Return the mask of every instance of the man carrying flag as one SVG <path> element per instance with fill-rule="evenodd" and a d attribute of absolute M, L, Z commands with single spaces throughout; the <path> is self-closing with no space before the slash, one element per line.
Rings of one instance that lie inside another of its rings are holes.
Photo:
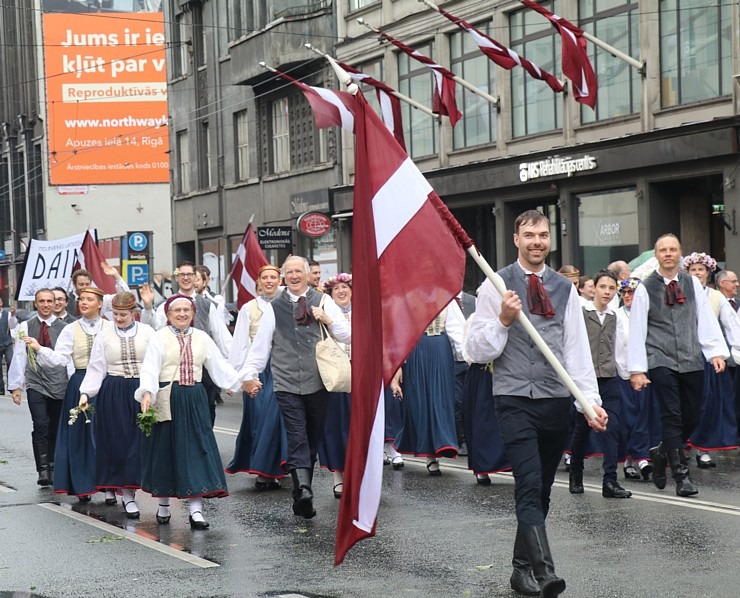
<path fill-rule="evenodd" d="M 510 580 L 511 588 L 524 595 L 559 596 L 565 589 L 565 581 L 556 575 L 545 528 L 551 488 L 567 438 L 570 394 L 542 353 L 534 345 L 517 318 L 522 310 L 529 317 L 594 409 L 597 418 L 589 423 L 596 431 L 605 431 L 608 417 L 602 408 L 585 325 L 575 286 L 544 263 L 550 249 L 550 221 L 542 213 L 532 210 L 523 213 L 515 220 L 514 242 L 518 249 L 518 261 L 498 272 L 509 290 L 502 297 L 488 279 L 479 288 L 476 315 L 472 318 L 465 349 L 475 363 L 493 362 L 493 394 L 507 457 L 512 465 L 515 479 L 515 499 L 518 524 L 512 562 L 514 570 Z"/>

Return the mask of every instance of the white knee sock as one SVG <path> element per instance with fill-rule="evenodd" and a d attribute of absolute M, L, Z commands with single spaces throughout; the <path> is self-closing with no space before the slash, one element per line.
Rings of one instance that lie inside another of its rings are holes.
<path fill-rule="evenodd" d="M 336 486 L 340 484 L 343 484 L 343 476 L 344 478 L 343 472 L 333 472 L 333 480 L 334 486 Z"/>
<path fill-rule="evenodd" d="M 388 442 L 386 443 L 385 444 L 385 451 L 392 460 L 395 457 L 400 455 L 393 446 L 392 443 Z"/>
<path fill-rule="evenodd" d="M 170 497 L 161 497 L 158 499 L 159 505 L 157 514 L 161 517 L 166 517 L 171 515 L 170 508 Z"/>
<path fill-rule="evenodd" d="M 123 488 L 122 491 L 122 501 L 124 505 L 127 512 L 134 512 L 138 510 L 137 506 L 135 502 L 135 490 Z"/>

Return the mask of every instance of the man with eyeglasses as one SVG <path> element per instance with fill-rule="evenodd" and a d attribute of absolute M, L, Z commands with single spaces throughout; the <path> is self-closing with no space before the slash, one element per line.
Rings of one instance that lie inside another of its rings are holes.
<path fill-rule="evenodd" d="M 68 298 L 65 290 L 61 287 L 55 287 L 52 291 L 54 298 L 54 302 L 52 310 L 53 313 L 56 318 L 61 320 L 67 324 L 70 324 L 76 321 L 75 317 L 67 312 Z"/>
<path fill-rule="evenodd" d="M 207 333 L 214 341 L 221 351 L 224 357 L 228 358 L 230 352 L 232 337 L 215 303 L 203 295 L 196 292 L 195 284 L 197 275 L 194 263 L 187 261 L 179 263 L 175 272 L 175 277 L 178 287 L 179 293 L 192 298 L 195 303 L 196 309 L 194 321 L 194 327 Z M 163 303 L 159 305 L 155 312 L 153 308 L 154 292 L 148 284 L 140 286 L 139 295 L 144 307 L 141 316 L 141 322 L 150 325 L 157 330 L 163 328 L 168 324 Z M 204 369 L 202 382 L 209 398 L 209 405 L 211 413 L 212 426 L 215 422 L 216 410 L 216 397 L 219 393 L 218 389 L 211 380 L 208 371 Z"/>
<path fill-rule="evenodd" d="M 740 283 L 736 274 L 732 271 L 727 270 L 723 270 L 716 274 L 715 279 L 719 290 L 727 299 L 730 304 L 736 312 L 740 306 L 737 301 L 738 287 Z"/>

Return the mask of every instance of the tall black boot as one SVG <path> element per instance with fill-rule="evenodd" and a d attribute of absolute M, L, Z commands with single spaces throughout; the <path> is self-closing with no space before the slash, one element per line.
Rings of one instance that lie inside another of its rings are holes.
<path fill-rule="evenodd" d="M 659 489 L 664 489 L 667 481 L 666 469 L 667 465 L 667 458 L 663 446 L 662 442 L 654 448 L 649 449 L 649 453 L 653 466 L 653 471 L 652 475 L 655 486 Z"/>
<path fill-rule="evenodd" d="M 531 567 L 537 580 L 542 598 L 555 598 L 565 591 L 566 582 L 555 574 L 554 565 L 547 538 L 545 527 L 527 527 L 519 528 Z"/>
<path fill-rule="evenodd" d="M 37 443 L 33 445 L 34 454 L 38 475 L 37 484 L 40 486 L 48 486 L 52 484 L 52 478 L 48 458 L 48 445 L 45 443 Z"/>
<path fill-rule="evenodd" d="M 668 450 L 668 458 L 671 469 L 676 485 L 676 495 L 683 497 L 692 496 L 698 494 L 698 490 L 695 485 L 691 482 L 689 475 L 688 460 L 682 448 Z"/>
<path fill-rule="evenodd" d="M 294 486 L 293 493 L 293 511 L 295 515 L 299 515 L 308 520 L 317 514 L 313 507 L 313 495 L 311 487 L 311 470 L 307 468 L 299 468 L 290 471 Z"/>
<path fill-rule="evenodd" d="M 540 591 L 539 586 L 532 576 L 532 569 L 529 562 L 525 545 L 519 528 L 518 527 L 515 542 L 512 562 L 513 572 L 510 579 L 510 585 L 513 590 L 521 594 L 529 596 L 539 595 Z"/>

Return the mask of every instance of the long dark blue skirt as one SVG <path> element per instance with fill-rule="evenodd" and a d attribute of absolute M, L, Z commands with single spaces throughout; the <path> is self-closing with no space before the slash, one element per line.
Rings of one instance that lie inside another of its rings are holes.
<path fill-rule="evenodd" d="M 389 442 L 394 443 L 396 439 L 400 434 L 403 424 L 403 418 L 404 402 L 393 397 L 393 393 L 390 387 L 386 387 L 384 391 L 385 421 L 385 442 Z"/>
<path fill-rule="evenodd" d="M 405 405 L 403 427 L 396 443 L 399 452 L 426 457 L 456 457 L 458 450 L 454 414 L 455 375 L 452 348 L 446 335 L 430 336 L 424 334 L 410 355 L 403 369 L 404 391 L 404 401 Z"/>
<path fill-rule="evenodd" d="M 258 394 L 252 399 L 247 393 L 243 393 L 243 416 L 236 442 L 234 456 L 225 469 L 227 473 L 234 474 L 240 472 L 260 475 L 269 478 L 281 478 L 285 476 L 284 464 L 287 458 L 287 441 L 281 412 L 275 396 L 270 365 L 269 364 L 259 378 L 263 385 Z"/>
<path fill-rule="evenodd" d="M 141 488 L 141 451 L 143 435 L 137 424 L 137 415 L 140 411 L 140 405 L 134 398 L 134 394 L 139 385 L 139 378 L 125 378 L 118 376 L 106 376 L 96 399 L 96 414 L 94 426 L 96 445 L 96 466 L 95 479 L 97 488 L 101 490 L 112 488 Z"/>
<path fill-rule="evenodd" d="M 464 428 L 468 449 L 468 468 L 476 474 L 492 473 L 512 469 L 506 457 L 505 451 L 495 410 L 495 404 L 492 392 L 492 376 L 485 366 L 480 364 L 472 364 L 467 372 L 467 376 L 463 389 L 463 398 L 462 415 Z"/>
<path fill-rule="evenodd" d="M 86 371 L 79 368 L 70 378 L 64 398 L 55 448 L 54 489 L 55 493 L 63 493 L 80 496 L 93 494 L 98 491 L 95 476 L 96 463 L 94 425 L 96 414 L 88 414 L 91 423 L 86 423 L 84 414 L 80 414 L 72 426 L 68 425 L 70 410 L 79 405 L 79 390 Z M 96 397 L 89 397 L 89 404 L 96 408 Z"/>
<path fill-rule="evenodd" d="M 630 456 L 635 461 L 649 459 L 649 449 L 659 444 L 662 439 L 662 429 L 659 403 L 650 385 L 640 391 L 633 390 L 628 380 L 621 380 L 623 395 L 623 401 L 620 450 L 619 449 L 620 460 Z"/>
<path fill-rule="evenodd" d="M 226 497 L 228 493 L 219 451 L 211 426 L 211 419 L 207 395 L 202 384 L 198 383 L 194 386 L 181 386 L 175 381 L 171 393 L 171 410 L 172 420 L 155 424 L 151 436 L 143 439 L 142 489 L 156 497 L 190 498 L 195 497 Z"/>
<path fill-rule="evenodd" d="M 718 450 L 729 450 L 738 448 L 737 443 L 737 426 L 735 416 L 734 393 L 733 382 L 730 373 L 726 370 L 720 374 L 715 373 L 713 366 L 705 361 L 704 389 L 700 423 L 690 437 L 689 443 L 696 448 L 709 451 Z"/>
<path fill-rule="evenodd" d="M 323 437 L 318 451 L 320 466 L 334 472 L 344 472 L 344 467 L 349 434 L 351 411 L 351 393 L 329 393 L 329 406 L 326 418 Z"/>

